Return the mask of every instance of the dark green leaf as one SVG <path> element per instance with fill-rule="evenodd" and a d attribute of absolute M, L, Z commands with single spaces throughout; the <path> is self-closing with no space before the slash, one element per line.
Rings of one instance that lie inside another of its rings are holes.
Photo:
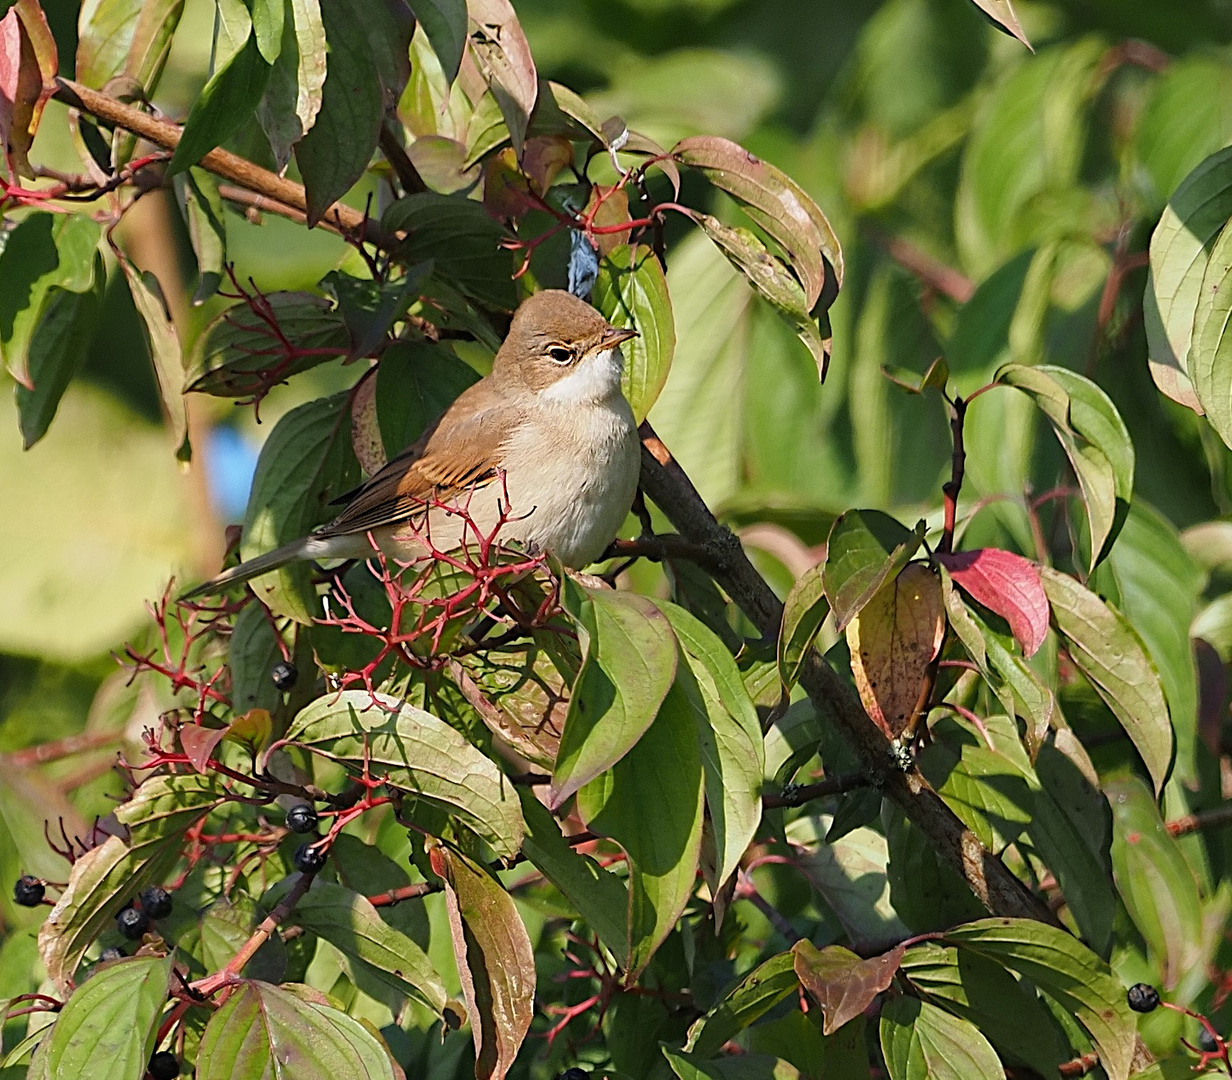
<path fill-rule="evenodd" d="M 822 567 L 818 565 L 808 569 L 797 579 L 785 601 L 778 645 L 778 672 L 784 686 L 791 688 L 795 683 L 804 660 L 830 610 L 830 606 L 825 594 Z"/>
<path fill-rule="evenodd" d="M 445 847 L 434 847 L 431 852 L 433 870 L 445 881 L 450 930 L 456 964 L 472 1026 L 477 1080 L 502 1080 L 512 1065 L 532 1020 L 535 983 L 535 962 L 531 943 L 512 897 L 484 867 Z"/>
<path fill-rule="evenodd" d="M 228 664 L 232 683 L 231 698 L 234 711 L 238 715 L 259 707 L 272 712 L 279 704 L 280 694 L 271 677 L 272 668 L 282 657 L 269 616 L 261 605 L 249 603 L 236 618 L 228 648 Z"/>
<path fill-rule="evenodd" d="M 334 296 L 351 340 L 350 359 L 379 355 L 393 324 L 403 319 L 411 303 L 417 298 L 419 285 L 431 267 L 420 263 L 394 282 L 378 282 L 368 278 L 358 278 L 337 270 L 332 271 L 322 279 L 321 285 Z"/>
<path fill-rule="evenodd" d="M 376 398 L 378 421 L 387 456 L 392 457 L 410 445 L 468 387 L 478 380 L 478 373 L 444 346 L 402 342 L 395 342 L 382 354 L 377 375 Z"/>
<path fill-rule="evenodd" d="M 237 890 L 228 897 L 220 897 L 203 912 L 199 921 L 201 957 L 207 971 L 220 971 L 235 958 L 266 915 L 247 893 Z M 287 961 L 284 943 L 278 935 L 272 935 L 261 946 L 241 971 L 248 977 L 271 982 L 281 982 L 286 973 Z"/>
<path fill-rule="evenodd" d="M 185 123 L 182 136 L 167 167 L 167 175 L 172 176 L 197 164 L 204 156 L 230 138 L 251 122 L 270 78 L 271 69 L 260 53 L 255 36 L 250 36 L 241 49 L 211 78 L 193 104 Z"/>
<path fill-rule="evenodd" d="M 915 553 L 923 539 L 922 522 L 913 533 L 884 513 L 871 510 L 850 510 L 836 519 L 830 532 L 823 574 L 824 588 L 834 614 L 836 630 L 842 630 L 887 580 L 897 575 Z"/>
<path fill-rule="evenodd" d="M 96 973 L 70 996 L 52 1028 L 42 1063 L 48 1077 L 90 1077 L 99 1080 L 135 1080 L 143 1075 L 154 1049 L 159 1020 L 168 995 L 173 956 L 160 957 L 134 957 L 110 965 Z"/>
<path fill-rule="evenodd" d="M 468 28 L 467 6 L 465 0 L 413 0 L 412 7 L 419 22 L 423 27 L 435 53 L 439 60 L 447 82 L 451 84 L 457 75 L 465 48 Z"/>
<path fill-rule="evenodd" d="M 324 996 L 305 988 L 282 988 L 261 982 L 245 981 L 210 1018 L 202 1036 L 196 1063 L 196 1080 L 254 1080 L 277 1075 L 290 1060 L 295 1062 L 296 1080 L 395 1080 L 394 1068 L 382 1044 L 363 1024 L 328 1004 Z"/>
<path fill-rule="evenodd" d="M 833 945 L 819 950 L 806 939 L 793 945 L 795 972 L 801 984 L 821 1007 L 824 1015 L 823 1034 L 832 1034 L 851 1020 L 863 1014 L 881 992 L 889 989 L 907 946 L 901 945 L 879 956 L 863 959 L 843 946 Z"/>
<path fill-rule="evenodd" d="M 182 183 L 176 186 L 181 193 L 189 236 L 198 265 L 198 280 L 192 299 L 193 305 L 199 305 L 214 295 L 222 281 L 226 259 L 226 231 L 223 200 L 219 194 L 217 180 L 207 171 L 195 167 L 182 174 Z"/>
<path fill-rule="evenodd" d="M 327 44 L 319 0 L 287 0 L 289 18 L 284 14 L 282 41 L 277 61 L 273 65 L 268 86 L 257 110 L 257 117 L 268 139 L 278 168 L 286 168 L 293 148 L 313 125 L 321 108 L 327 65 Z"/>
<path fill-rule="evenodd" d="M 914 1080 L 920 1076 L 931 1080 L 1004 1080 L 1004 1070 L 993 1048 L 976 1026 L 931 1004 L 912 997 L 900 996 L 888 1001 L 881 1013 L 880 1040 L 890 1080 Z"/>
<path fill-rule="evenodd" d="M 347 691 L 322 697 L 297 714 L 285 739 L 346 766 L 349 771 L 359 775 L 365 761 L 392 786 L 428 801 L 453 815 L 491 846 L 498 856 L 511 858 L 518 852 L 524 830 L 517 793 L 495 764 L 443 721 L 411 705 L 364 691 Z"/>
<path fill-rule="evenodd" d="M 600 263 L 598 276 L 593 287 L 592 300 L 597 309 L 615 326 L 637 329 L 639 336 L 624 343 L 621 350 L 625 359 L 622 388 L 639 424 L 651 409 L 668 376 L 675 347 L 675 329 L 665 273 L 650 247 L 640 244 L 633 247 L 621 245 L 610 252 Z"/>
<path fill-rule="evenodd" d="M 1069 576 L 1046 567 L 1040 569 L 1052 609 L 1054 626 L 1065 640 L 1070 656 L 1119 720 L 1141 756 L 1158 792 L 1162 788 L 1173 758 L 1173 739 L 1168 710 L 1158 675 L 1136 632 L 1122 614 Z"/>
<path fill-rule="evenodd" d="M 707 1061 L 699 1055 L 673 1050 L 665 1045 L 661 1049 L 679 1080 L 800 1080 L 799 1070 L 788 1062 L 768 1055 L 746 1053 Z"/>
<path fill-rule="evenodd" d="M 726 1043 L 754 1023 L 781 1001 L 797 990 L 800 984 L 795 971 L 795 954 L 788 950 L 765 961 L 748 974 L 715 1005 L 689 1028 L 685 1049 L 703 1059 L 716 1055 Z"/>

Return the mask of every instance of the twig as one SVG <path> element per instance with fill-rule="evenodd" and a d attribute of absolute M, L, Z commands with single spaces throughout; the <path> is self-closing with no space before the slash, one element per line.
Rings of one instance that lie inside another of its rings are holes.
<path fill-rule="evenodd" d="M 765 808 L 798 807 L 812 800 L 846 793 L 870 786 L 870 780 L 862 773 L 852 773 L 829 778 L 813 784 L 788 787 L 780 795 L 764 795 L 762 801 Z"/>
<path fill-rule="evenodd" d="M 1174 837 L 1187 835 L 1200 830 L 1217 828 L 1232 824 L 1232 801 L 1209 810 L 1197 812 L 1166 823 L 1167 831 Z"/>
<path fill-rule="evenodd" d="M 924 284 L 933 290 L 959 303 L 966 303 L 975 292 L 975 284 L 959 271 L 947 266 L 910 242 L 901 237 L 883 234 L 878 230 L 873 233 L 875 239 L 892 259 L 915 276 Z"/>

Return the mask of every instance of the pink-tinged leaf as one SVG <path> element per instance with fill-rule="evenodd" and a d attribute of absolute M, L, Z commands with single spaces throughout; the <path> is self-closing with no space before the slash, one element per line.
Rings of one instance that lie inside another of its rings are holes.
<path fill-rule="evenodd" d="M 492 91 L 508 128 L 515 152 L 521 157 L 527 126 L 538 96 L 538 76 L 528 42 L 509 0 L 467 0 L 471 26 L 470 46 L 479 68 Z"/>
<path fill-rule="evenodd" d="M 512 897 L 485 868 L 456 851 L 439 846 L 430 849 L 431 869 L 445 882 L 445 896 L 456 964 L 472 1028 L 475 1051 L 475 1073 L 477 1080 L 502 1080 L 512 1065 L 532 1020 L 536 979 L 533 948 Z"/>
<path fill-rule="evenodd" d="M 10 176 L 34 177 L 27 158 L 44 107 L 54 91 L 58 62 L 55 42 L 43 13 L 36 0 L 18 0 L 0 21 L 0 137 L 3 141 Z"/>
<path fill-rule="evenodd" d="M 1024 32 L 1010 0 L 972 0 L 976 5 L 994 22 L 1006 32 L 1018 40 L 1034 53 L 1034 50 Z"/>
<path fill-rule="evenodd" d="M 180 743 L 191 764 L 200 773 L 206 773 L 207 764 L 217 746 L 227 733 L 227 728 L 207 728 L 195 725 L 184 725 L 179 732 Z"/>
<path fill-rule="evenodd" d="M 862 959 L 852 951 L 837 945 L 818 950 L 806 939 L 793 946 L 795 973 L 806 990 L 821 1006 L 824 1018 L 823 1033 L 828 1036 L 865 1011 L 878 995 L 889 987 L 906 951 L 905 943 L 878 957 Z"/>
<path fill-rule="evenodd" d="M 965 552 L 937 554 L 937 559 L 949 572 L 954 581 L 973 599 L 1004 618 L 1027 657 L 1033 656 L 1043 642 L 1049 624 L 1049 606 L 1037 564 L 1021 556 L 999 549 L 986 548 Z"/>

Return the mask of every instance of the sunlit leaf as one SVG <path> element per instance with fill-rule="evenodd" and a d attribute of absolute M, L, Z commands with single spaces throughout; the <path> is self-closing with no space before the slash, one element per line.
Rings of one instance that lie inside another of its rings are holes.
<path fill-rule="evenodd" d="M 913 1080 L 917 1077 L 927 1077 L 931 1080 L 1003 1080 L 1005 1072 L 991 1045 L 976 1026 L 947 1012 L 935 1005 L 912 997 L 900 996 L 890 1000 L 882 1009 L 880 1028 L 881 1045 L 890 1080 Z"/>
<path fill-rule="evenodd" d="M 829 602 L 825 594 L 822 567 L 815 565 L 798 578 L 785 600 L 778 645 L 778 667 L 780 679 L 788 689 L 795 684 L 802 664 L 830 610 Z"/>
<path fill-rule="evenodd" d="M 751 971 L 714 1006 L 689 1028 L 685 1049 L 701 1058 L 711 1057 L 743 1030 L 753 1024 L 782 1000 L 799 989 L 800 982 L 795 969 L 797 952 L 787 951 L 770 958 Z"/>
<path fill-rule="evenodd" d="M 510 134 L 515 151 L 520 157 L 528 123 L 538 95 L 538 76 L 530 49 L 514 9 L 509 0 L 468 0 L 471 48 L 497 102 Z"/>
<path fill-rule="evenodd" d="M 34 176 L 27 158 L 45 105 L 54 92 L 58 63 L 56 43 L 38 0 L 15 0 L 0 20 L 0 136 L 11 176 Z"/>
<path fill-rule="evenodd" d="M 994 23 L 1006 32 L 1019 40 L 1030 49 L 1031 45 L 1024 33 L 1018 18 L 1013 8 L 1011 0 L 972 0 Z"/>
<path fill-rule="evenodd" d="M 327 45 L 320 0 L 288 0 L 290 18 L 284 16 L 282 39 L 277 61 L 273 65 L 268 86 L 257 108 L 257 117 L 269 141 L 277 166 L 281 169 L 286 167 L 294 147 L 313 126 L 321 108 L 327 69 Z"/>
<path fill-rule="evenodd" d="M 157 278 L 148 272 L 140 273 L 127 260 L 121 264 L 135 306 L 141 318 L 157 381 L 165 417 L 168 423 L 174 446 L 183 448 L 187 437 L 187 415 L 183 396 L 184 362 L 179 336 Z M 187 456 L 182 448 L 180 456 Z"/>
<path fill-rule="evenodd" d="M 836 630 L 841 631 L 889 578 L 897 575 L 915 553 L 923 539 L 923 532 L 918 526 L 914 533 L 882 512 L 869 510 L 850 510 L 836 519 L 830 531 L 822 582 L 834 614 Z"/>
<path fill-rule="evenodd" d="M 822 1008 L 824 1016 L 824 1034 L 829 1035 L 865 1011 L 880 993 L 888 989 L 901 962 L 906 946 L 901 945 L 879 956 L 863 959 L 843 946 L 834 945 L 819 950 L 805 939 L 793 947 L 795 971 L 801 984 Z"/>
<path fill-rule="evenodd" d="M 987 548 L 955 553 L 938 553 L 937 559 L 949 572 L 954 581 L 973 598 L 1005 619 L 1026 656 L 1032 656 L 1041 645 L 1047 632 L 1049 615 L 1048 604 L 1036 565 L 1020 556 L 1002 550 Z"/>

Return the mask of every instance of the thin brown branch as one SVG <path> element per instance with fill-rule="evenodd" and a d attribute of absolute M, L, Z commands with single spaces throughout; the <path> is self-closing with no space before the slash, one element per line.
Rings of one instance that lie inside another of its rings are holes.
<path fill-rule="evenodd" d="M 307 215 L 302 211 L 285 203 L 279 202 L 261 194 L 231 184 L 220 184 L 218 189 L 221 197 L 228 201 L 260 213 L 268 212 L 288 219 L 299 224 L 307 224 Z M 324 220 L 317 227 L 344 237 L 345 233 L 330 221 Z"/>
<path fill-rule="evenodd" d="M 1185 816 L 1166 823 L 1167 830 L 1174 837 L 1187 835 L 1197 831 L 1219 828 L 1232 824 L 1232 801 L 1213 808 Z"/>
<path fill-rule="evenodd" d="M 902 237 L 884 234 L 877 230 L 872 234 L 879 244 L 893 260 L 916 277 L 930 289 L 959 303 L 966 303 L 974 293 L 976 284 L 960 272 L 946 265 Z"/>
<path fill-rule="evenodd" d="M 870 786 L 870 780 L 862 773 L 852 773 L 833 777 L 811 784 L 792 787 L 784 790 L 781 794 L 763 796 L 763 806 L 767 808 L 798 807 L 812 800 L 846 793 Z"/>
<path fill-rule="evenodd" d="M 123 733 L 111 731 L 94 731 L 81 733 L 0 755 L 0 763 L 21 767 L 28 767 L 83 753 L 105 749 L 120 743 Z"/>

